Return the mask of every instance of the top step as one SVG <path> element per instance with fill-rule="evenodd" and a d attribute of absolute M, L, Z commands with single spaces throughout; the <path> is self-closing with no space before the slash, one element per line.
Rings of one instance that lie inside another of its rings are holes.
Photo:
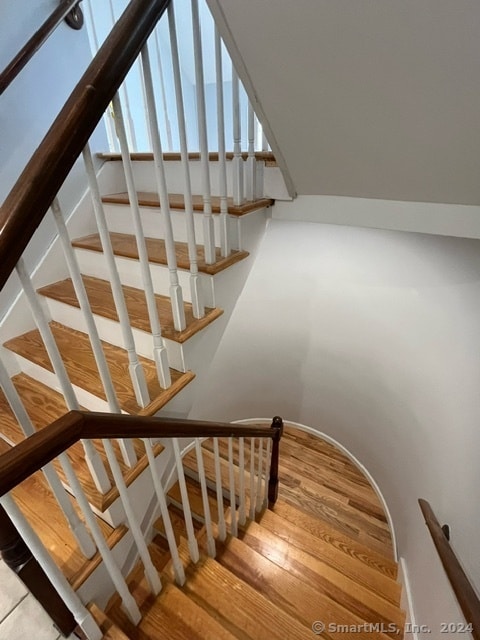
<path fill-rule="evenodd" d="M 265 162 L 265 165 L 269 167 L 278 166 L 273 152 L 265 151 L 258 151 L 254 154 L 257 161 Z M 154 161 L 153 152 L 135 152 L 130 154 L 131 161 Z M 122 161 L 122 157 L 120 153 L 98 153 L 96 157 L 108 161 Z M 163 161 L 181 161 L 181 153 L 177 152 L 165 152 L 163 155 Z M 200 152 L 189 152 L 187 158 L 191 161 L 198 161 L 202 158 Z M 219 160 L 219 156 L 218 152 L 210 152 L 208 155 L 210 162 L 215 162 Z M 227 152 L 225 156 L 227 160 L 232 160 L 234 156 L 234 152 Z M 245 160 L 248 158 L 248 152 L 242 152 L 242 159 Z"/>

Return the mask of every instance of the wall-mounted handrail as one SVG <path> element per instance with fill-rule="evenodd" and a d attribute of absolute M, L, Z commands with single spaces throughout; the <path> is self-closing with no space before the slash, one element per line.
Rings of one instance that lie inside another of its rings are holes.
<path fill-rule="evenodd" d="M 109 104 L 159 19 L 171 0 L 132 0 L 111 32 L 73 91 L 40 145 L 25 168 L 0 209 L 0 253 L 2 257 L 0 268 L 0 290 L 5 283 L 63 183 L 104 113 Z"/>
<path fill-rule="evenodd" d="M 35 54 L 43 45 L 64 19 L 75 11 L 77 7 L 82 0 L 64 0 L 51 14 L 0 74 L 0 95 L 4 92 Z M 68 24 L 72 24 L 71 20 Z"/>
<path fill-rule="evenodd" d="M 480 640 L 480 600 L 473 588 L 469 580 L 459 562 L 445 534 L 434 513 L 430 504 L 425 499 L 419 499 L 419 504 L 425 519 L 426 524 L 429 530 L 443 566 L 451 584 L 456 597 L 459 603 L 467 623 L 472 625 L 471 635 L 476 640 Z"/>
<path fill-rule="evenodd" d="M 243 437 L 270 438 L 277 443 L 282 435 L 282 418 L 275 418 L 271 427 L 256 427 L 227 423 L 198 421 L 155 417 L 146 417 L 92 412 L 70 411 L 40 431 L 27 438 L 0 456 L 0 497 L 8 492 L 81 439 L 144 438 L 194 438 L 217 437 Z M 275 503 L 278 478 L 275 469 L 278 469 L 278 462 L 270 464 L 275 476 L 269 484 L 269 504 Z M 273 446 L 272 455 L 277 448 L 278 457 L 278 447 Z"/>

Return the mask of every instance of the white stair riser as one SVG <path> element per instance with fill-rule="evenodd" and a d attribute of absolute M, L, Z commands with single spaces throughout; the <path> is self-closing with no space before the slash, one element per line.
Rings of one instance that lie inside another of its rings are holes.
<path fill-rule="evenodd" d="M 46 298 L 52 319 L 60 323 L 84 333 L 88 333 L 85 319 L 80 309 L 53 299 Z M 123 338 L 120 324 L 115 321 L 95 314 L 95 321 L 101 340 L 120 347 L 124 348 Z M 184 345 L 169 339 L 164 339 L 170 367 L 179 371 L 186 372 L 184 353 Z M 151 334 L 132 327 L 133 335 L 137 354 L 153 360 L 153 342 Z"/>
<path fill-rule="evenodd" d="M 132 234 L 132 217 L 129 205 L 105 203 L 104 207 L 109 231 L 127 234 Z M 141 206 L 140 211 L 144 233 L 145 237 L 160 238 L 165 238 L 164 217 L 158 207 L 147 207 Z M 187 242 L 186 218 L 184 210 L 171 210 L 171 217 L 174 239 L 179 242 Z M 203 224 L 203 212 L 194 212 L 195 243 L 202 245 L 204 240 Z M 229 220 L 232 248 L 237 248 L 238 244 L 236 237 L 236 217 L 229 215 Z M 213 214 L 214 223 L 215 245 L 220 247 L 220 218 L 219 214 Z"/>
<path fill-rule="evenodd" d="M 76 248 L 75 252 L 77 257 L 82 274 L 103 279 L 109 280 L 110 276 L 104 256 L 99 252 Z M 135 259 L 125 258 L 117 256 L 115 260 L 122 284 L 144 290 L 143 286 L 139 262 Z M 155 294 L 169 295 L 169 273 L 166 265 L 150 264 Z M 205 306 L 214 307 L 213 284 L 213 276 L 201 273 L 200 277 L 201 289 Z M 190 275 L 189 271 L 178 270 L 180 286 L 182 287 L 183 297 L 185 301 L 191 302 Z"/>

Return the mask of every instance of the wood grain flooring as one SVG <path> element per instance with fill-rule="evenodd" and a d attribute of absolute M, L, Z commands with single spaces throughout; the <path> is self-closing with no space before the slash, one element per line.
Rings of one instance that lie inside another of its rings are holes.
<path fill-rule="evenodd" d="M 215 275 L 249 256 L 247 251 L 234 251 L 227 257 L 222 258 L 220 249 L 216 247 L 216 260 L 214 264 L 206 264 L 204 248 L 199 245 L 197 247 L 198 270 L 209 275 Z M 133 235 L 111 232 L 110 237 L 113 251 L 115 255 L 136 260 L 139 259 L 136 241 Z M 146 244 L 149 262 L 154 264 L 167 265 L 167 257 L 164 239 L 150 238 L 146 237 Z M 99 252 L 103 252 L 99 234 L 93 234 L 84 237 L 75 239 L 72 243 L 74 247 Z M 175 242 L 177 265 L 179 269 L 190 270 L 190 262 L 187 243 L 181 242 Z"/>
<path fill-rule="evenodd" d="M 200 319 L 194 318 L 192 304 L 184 302 L 184 308 L 186 323 L 186 328 L 181 331 L 175 331 L 170 298 L 156 294 L 155 299 L 163 337 L 179 343 L 183 343 L 211 323 L 223 313 L 221 309 L 206 308 L 204 317 Z M 83 275 L 83 280 L 93 314 L 118 322 L 119 320 L 110 283 L 104 280 Z M 123 292 L 131 327 L 147 332 L 151 331 L 146 297 L 144 291 L 128 286 L 122 286 Z M 40 294 L 68 305 L 79 308 L 79 303 L 71 279 L 67 279 L 44 287 L 38 290 Z"/>
<path fill-rule="evenodd" d="M 125 350 L 102 341 L 102 346 L 120 407 L 126 413 L 140 415 L 152 415 L 171 399 L 195 377 L 192 372 L 183 373 L 170 369 L 172 384 L 168 389 L 162 389 L 158 381 L 155 362 L 139 356 L 139 361 L 143 367 L 151 402 L 147 407 L 143 408 L 137 405 L 128 370 L 128 355 Z M 89 338 L 86 334 L 52 321 L 50 326 L 70 379 L 73 384 L 104 400 L 106 396 L 99 375 Z M 5 342 L 5 347 L 51 372 L 53 368 L 38 330 L 33 330 Z"/>
<path fill-rule="evenodd" d="M 262 208 L 268 207 L 274 204 L 274 200 L 267 198 L 263 198 L 252 201 L 247 201 L 240 205 L 234 205 L 232 197 L 227 198 L 228 214 L 236 216 L 242 216 L 246 214 Z M 158 193 L 139 191 L 137 195 L 139 205 L 160 208 L 160 203 Z M 119 193 L 106 195 L 101 198 L 104 203 L 119 204 L 130 204 L 128 193 L 123 192 Z M 169 196 L 169 203 L 170 209 L 181 210 L 185 210 L 184 195 L 171 193 Z M 193 195 L 192 200 L 193 210 L 196 212 L 203 212 L 204 208 L 203 197 L 198 195 Z M 212 214 L 220 214 L 220 196 L 211 196 Z"/>

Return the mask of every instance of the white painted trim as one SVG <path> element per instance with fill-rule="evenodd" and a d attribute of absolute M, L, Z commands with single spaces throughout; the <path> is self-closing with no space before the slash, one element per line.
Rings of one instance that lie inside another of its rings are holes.
<path fill-rule="evenodd" d="M 405 626 L 412 629 L 409 633 L 405 635 L 405 640 L 419 640 L 418 634 L 414 629 L 418 628 L 414 612 L 412 592 L 406 562 L 406 560 L 401 556 L 398 561 L 398 566 L 399 570 L 398 575 L 398 581 L 402 586 L 400 607 L 406 612 Z"/>
<path fill-rule="evenodd" d="M 386 515 L 389 527 L 392 535 L 392 539 L 394 556 L 398 563 L 398 556 L 396 536 L 392 517 L 386 501 L 378 485 L 372 475 L 364 465 L 343 445 L 330 436 L 316 429 L 299 423 L 284 419 L 284 424 L 288 426 L 292 426 L 308 433 L 314 436 L 322 438 L 342 451 L 364 474 L 368 479 L 381 502 Z M 264 422 L 271 423 L 272 418 L 251 418 L 232 421 L 235 425 L 237 423 L 246 424 Z"/>

